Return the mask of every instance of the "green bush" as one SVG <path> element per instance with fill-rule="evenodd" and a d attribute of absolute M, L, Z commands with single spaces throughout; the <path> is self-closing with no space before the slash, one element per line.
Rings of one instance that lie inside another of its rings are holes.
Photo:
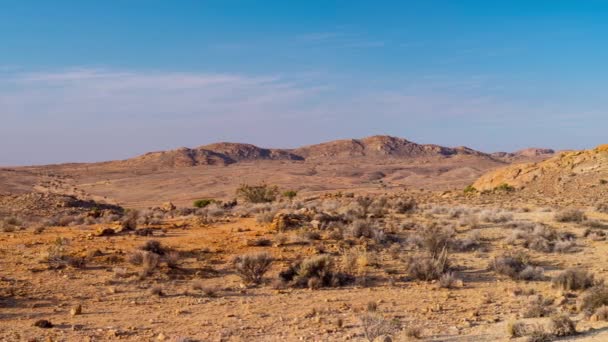
<path fill-rule="evenodd" d="M 285 197 L 291 200 L 297 196 L 297 191 L 293 190 L 289 190 L 282 193 L 283 197 Z"/>
<path fill-rule="evenodd" d="M 493 190 L 507 192 L 511 192 L 515 191 L 515 188 L 512 186 L 506 183 L 502 183 Z"/>
<path fill-rule="evenodd" d="M 472 185 L 467 185 L 469 186 L 465 187 L 464 192 L 466 194 L 471 194 L 476 193 L 479 191 Z"/>
<path fill-rule="evenodd" d="M 265 184 L 256 185 L 252 185 L 242 184 L 236 191 L 237 196 L 244 198 L 247 201 L 253 203 L 266 203 L 275 201 L 278 194 L 278 187 Z"/>
<path fill-rule="evenodd" d="M 197 208 L 203 208 L 213 203 L 216 203 L 216 200 L 212 199 L 198 199 L 193 202 L 193 206 Z"/>

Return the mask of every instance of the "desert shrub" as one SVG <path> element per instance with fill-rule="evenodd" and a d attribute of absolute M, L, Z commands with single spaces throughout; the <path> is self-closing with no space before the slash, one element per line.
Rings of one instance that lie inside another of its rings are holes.
<path fill-rule="evenodd" d="M 598 308 L 602 306 L 608 306 L 608 289 L 605 285 L 601 284 L 590 288 L 579 298 L 578 309 L 588 314 L 592 313 Z"/>
<path fill-rule="evenodd" d="M 509 321 L 507 324 L 507 331 L 510 337 L 513 338 L 517 338 L 525 336 L 525 335 L 527 331 L 527 327 L 525 323 L 521 321 L 517 320 L 519 321 Z"/>
<path fill-rule="evenodd" d="M 453 229 L 442 227 L 439 225 L 434 223 L 419 232 L 416 237 L 416 241 L 418 245 L 426 250 L 433 258 L 439 255 L 442 251 L 447 249 L 451 243 L 454 233 Z"/>
<path fill-rule="evenodd" d="M 447 272 L 440 276 L 439 281 L 439 285 L 441 288 L 445 288 L 449 289 L 462 286 L 462 280 L 457 277 L 454 272 Z"/>
<path fill-rule="evenodd" d="M 140 275 L 141 279 L 148 276 L 154 272 L 154 271 L 158 266 L 160 260 L 160 256 L 158 254 L 150 252 L 143 252 L 141 256 L 142 256 Z"/>
<path fill-rule="evenodd" d="M 552 278 L 552 283 L 554 287 L 559 288 L 563 290 L 569 291 L 582 290 L 592 287 L 596 284 L 593 273 L 591 274 L 584 270 L 574 269 L 568 269 L 558 274 Z"/>
<path fill-rule="evenodd" d="M 608 213 L 608 203 L 598 203 L 596 207 L 596 211 L 600 212 L 601 213 Z"/>
<path fill-rule="evenodd" d="M 450 266 L 448 254 L 446 249 L 445 249 L 435 257 L 431 256 L 417 256 L 408 260 L 407 267 L 408 273 L 414 278 L 419 280 L 428 281 L 440 279 L 442 275 L 449 271 Z"/>
<path fill-rule="evenodd" d="M 163 256 L 163 260 L 169 269 L 178 269 L 179 267 L 180 254 L 176 251 L 172 251 L 167 253 Z"/>
<path fill-rule="evenodd" d="M 288 200 L 293 200 L 297 195 L 298 194 L 297 191 L 293 190 L 286 190 L 288 191 L 284 191 L 282 195 L 283 195 L 283 197 L 290 199 Z"/>
<path fill-rule="evenodd" d="M 528 225 L 523 225 L 518 223 L 517 225 L 520 229 L 514 230 L 511 236 L 507 238 L 507 243 L 515 245 L 518 240 L 522 240 L 522 246 L 535 251 L 547 253 L 554 252 L 564 253 L 572 251 L 576 246 L 575 239 L 575 235 L 569 232 L 559 233 L 554 229 L 545 225 L 540 224 Z"/>
<path fill-rule="evenodd" d="M 485 222 L 498 224 L 499 223 L 505 223 L 512 220 L 514 216 L 511 214 L 513 213 L 496 210 L 486 210 L 481 213 L 480 218 L 481 220 Z"/>
<path fill-rule="evenodd" d="M 411 212 L 415 210 L 417 206 L 416 200 L 413 198 L 400 198 L 400 199 L 394 202 L 393 206 L 394 210 L 398 213 L 403 214 Z"/>
<path fill-rule="evenodd" d="M 359 215 L 361 218 L 365 218 L 369 212 L 369 208 L 370 208 L 374 201 L 372 197 L 366 196 L 356 197 L 356 202 L 359 207 L 360 210 Z"/>
<path fill-rule="evenodd" d="M 552 335 L 544 329 L 543 325 L 537 324 L 527 324 L 522 321 L 512 321 L 508 322 L 507 327 L 507 332 L 511 338 L 527 337 L 526 342 L 548 342 L 552 340 Z"/>
<path fill-rule="evenodd" d="M 254 284 L 261 284 L 264 274 L 269 270 L 273 260 L 271 256 L 267 253 L 259 253 L 257 254 L 252 254 L 237 256 L 233 261 L 233 265 L 237 274 L 247 283 Z"/>
<path fill-rule="evenodd" d="M 137 224 L 139 216 L 139 212 L 136 210 L 127 210 L 121 221 L 121 225 L 122 229 L 127 230 L 134 230 L 137 228 Z"/>
<path fill-rule="evenodd" d="M 550 342 L 553 338 L 553 336 L 548 332 L 544 329 L 544 327 L 538 324 L 533 324 L 535 325 L 531 325 L 528 329 L 529 331 L 527 334 L 527 342 Z"/>
<path fill-rule="evenodd" d="M 192 290 L 203 293 L 205 296 L 210 297 L 215 297 L 217 293 L 217 288 L 213 287 L 206 286 L 200 281 L 194 281 L 192 285 Z"/>
<path fill-rule="evenodd" d="M 266 203 L 273 202 L 276 198 L 278 194 L 278 187 L 265 184 L 256 185 L 252 185 L 242 184 L 236 191 L 237 196 L 244 198 L 247 201 L 251 203 Z"/>
<path fill-rule="evenodd" d="M 451 245 L 454 250 L 463 252 L 468 251 L 472 251 L 477 249 L 481 247 L 481 239 L 479 231 L 473 231 L 466 237 L 462 239 L 453 240 Z"/>
<path fill-rule="evenodd" d="M 272 211 L 266 211 L 256 214 L 255 219 L 256 217 L 256 222 L 260 224 L 267 224 L 272 222 L 276 214 L 276 212 Z"/>
<path fill-rule="evenodd" d="M 602 241 L 606 239 L 606 233 L 603 231 L 598 229 L 594 229 L 586 228 L 583 234 L 583 237 L 591 239 L 595 241 Z"/>
<path fill-rule="evenodd" d="M 151 287 L 149 291 L 150 293 L 150 294 L 158 296 L 164 296 L 163 288 L 161 286 L 158 285 Z"/>
<path fill-rule="evenodd" d="M 554 300 L 544 298 L 544 297 L 539 295 L 537 296 L 532 296 L 530 302 L 526 304 L 526 309 L 523 314 L 523 318 L 529 318 L 546 317 L 552 313 L 554 308 L 550 307 Z"/>
<path fill-rule="evenodd" d="M 409 339 L 420 339 L 422 336 L 422 329 L 419 327 L 407 327 L 404 331 L 404 335 Z"/>
<path fill-rule="evenodd" d="M 506 192 L 511 192 L 515 191 L 515 188 L 512 186 L 506 183 L 502 183 L 494 188 L 495 191 Z"/>
<path fill-rule="evenodd" d="M 565 223 L 579 223 L 583 222 L 586 218 L 585 214 L 580 210 L 570 208 L 572 209 L 568 209 L 557 212 L 554 216 L 555 221 Z"/>
<path fill-rule="evenodd" d="M 354 280 L 353 277 L 345 273 L 337 272 L 332 258 L 328 255 L 314 256 L 292 265 L 287 269 L 281 272 L 279 276 L 283 282 L 295 287 L 334 287 L 346 285 Z"/>
<path fill-rule="evenodd" d="M 513 279 L 522 280 L 539 280 L 543 279 L 543 268 L 531 266 L 529 258 L 526 254 L 520 253 L 515 254 L 509 255 L 509 254 L 494 258 L 490 265 L 490 269 L 499 274 L 507 276 Z"/>
<path fill-rule="evenodd" d="M 552 316 L 549 325 L 549 331 L 553 336 L 560 337 L 569 336 L 573 335 L 577 333 L 576 329 L 576 325 L 568 316 L 564 314 L 559 314 L 561 315 L 556 315 Z"/>
<path fill-rule="evenodd" d="M 372 342 L 378 338 L 384 336 L 392 336 L 399 330 L 400 326 L 398 322 L 394 320 L 388 320 L 379 314 L 373 313 L 369 313 L 359 317 L 363 331 L 363 334 L 367 341 Z"/>
<path fill-rule="evenodd" d="M 375 257 L 372 253 L 367 251 L 363 249 L 352 248 L 342 254 L 341 259 L 341 269 L 350 274 L 356 274 L 360 276 L 364 275 L 367 269 L 367 267 L 375 262 Z"/>
<path fill-rule="evenodd" d="M 256 239 L 251 239 L 246 241 L 246 245 L 248 246 L 255 247 L 263 247 L 272 246 L 272 241 L 268 239 L 264 238 L 254 238 Z"/>
<path fill-rule="evenodd" d="M 166 251 L 165 249 L 159 241 L 155 240 L 148 240 L 144 245 L 140 247 L 141 250 L 151 252 L 160 255 L 164 255 Z"/>
<path fill-rule="evenodd" d="M 468 186 L 464 188 L 463 192 L 466 194 L 470 194 L 477 193 L 477 189 L 472 185 L 468 185 Z"/>
<path fill-rule="evenodd" d="M 608 321 L 608 306 L 604 305 L 602 305 L 596 309 L 594 315 L 597 320 L 602 321 Z"/>
<path fill-rule="evenodd" d="M 44 261 L 48 264 L 50 268 L 56 269 L 63 268 L 69 266 L 75 268 L 85 268 L 85 259 L 81 257 L 71 256 L 68 252 L 69 239 L 59 237 L 50 245 L 45 254 Z"/>
<path fill-rule="evenodd" d="M 357 220 L 350 225 L 348 231 L 349 235 L 355 238 L 365 237 L 370 239 L 373 235 L 373 223 L 368 220 Z"/>
<path fill-rule="evenodd" d="M 208 206 L 213 203 L 216 203 L 216 200 L 212 199 L 198 199 L 193 202 L 193 207 L 198 208 L 204 208 Z"/>

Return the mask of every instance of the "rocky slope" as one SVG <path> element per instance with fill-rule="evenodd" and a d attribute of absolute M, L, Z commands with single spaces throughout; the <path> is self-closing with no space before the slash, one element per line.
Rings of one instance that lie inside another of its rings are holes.
<path fill-rule="evenodd" d="M 603 145 L 591 150 L 568 152 L 563 152 L 554 157 L 537 163 L 517 164 L 495 170 L 483 175 L 473 185 L 479 190 L 490 190 L 502 184 L 508 184 L 517 188 L 524 188 L 528 190 L 549 195 L 573 193 L 572 194 L 595 196 L 597 191 L 604 192 L 608 187 L 608 145 Z"/>

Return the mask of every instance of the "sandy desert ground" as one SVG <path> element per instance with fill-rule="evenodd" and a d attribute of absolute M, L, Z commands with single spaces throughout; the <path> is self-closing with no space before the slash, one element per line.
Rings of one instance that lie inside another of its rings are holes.
<path fill-rule="evenodd" d="M 367 158 L 358 163 L 273 160 L 140 171 L 107 164 L 86 164 L 4 169 L 1 175 L 4 195 L 0 196 L 0 341 L 400 341 L 417 340 L 440 341 L 545 341 L 556 340 L 601 341 L 608 340 L 608 288 L 603 284 L 608 272 L 608 216 L 604 160 L 608 152 L 600 148 L 522 165 L 471 155 L 441 158 L 389 159 L 374 163 Z M 527 170 L 539 173 L 536 177 L 516 178 Z"/>

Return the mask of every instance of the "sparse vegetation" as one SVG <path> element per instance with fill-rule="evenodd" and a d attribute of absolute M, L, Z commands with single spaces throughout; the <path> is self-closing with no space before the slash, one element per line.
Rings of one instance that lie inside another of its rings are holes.
<path fill-rule="evenodd" d="M 273 260 L 269 254 L 265 253 L 242 255 L 235 258 L 233 262 L 234 268 L 236 272 L 241 278 L 245 282 L 249 284 L 261 284 L 263 277 L 270 268 Z"/>
<path fill-rule="evenodd" d="M 210 205 L 210 204 L 217 203 L 217 201 L 213 199 L 198 199 L 193 202 L 193 206 L 196 208 L 204 208 Z"/>
<path fill-rule="evenodd" d="M 256 185 L 252 185 L 242 184 L 236 191 L 237 196 L 242 198 L 251 203 L 267 203 L 275 201 L 279 191 L 278 187 L 265 184 Z"/>
<path fill-rule="evenodd" d="M 567 209 L 556 213 L 554 217 L 557 222 L 568 223 L 579 223 L 583 222 L 586 218 L 585 214 L 580 210 L 576 209 Z"/>
<path fill-rule="evenodd" d="M 578 269 L 568 269 L 555 276 L 552 280 L 553 286 L 559 288 L 563 290 L 570 291 L 583 290 L 591 287 L 595 285 L 596 283 L 594 276 L 586 271 Z"/>

